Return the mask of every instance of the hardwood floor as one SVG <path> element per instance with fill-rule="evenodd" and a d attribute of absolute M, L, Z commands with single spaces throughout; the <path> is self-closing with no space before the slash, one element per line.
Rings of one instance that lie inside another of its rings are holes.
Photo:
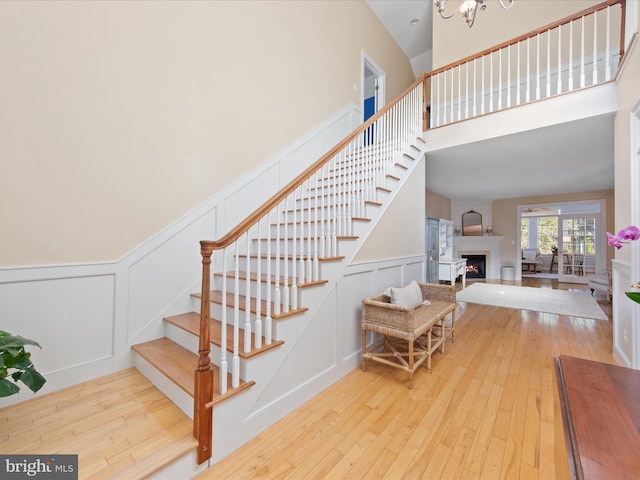
<path fill-rule="evenodd" d="M 196 443 L 192 435 L 192 422 L 187 416 L 136 370 L 132 368 L 59 391 L 37 397 L 26 402 L 0 409 L 0 452 L 4 454 L 78 454 L 79 479 L 120 478 L 130 480 L 142 477 L 172 459 L 196 448 Z"/>
<path fill-rule="evenodd" d="M 469 304 L 456 327 L 456 343 L 448 345 L 448 353 L 435 356 L 432 372 L 420 369 L 414 377 L 414 390 L 408 390 L 406 373 L 370 361 L 367 372 L 357 369 L 264 432 L 240 449 L 200 475 L 196 479 L 251 479 L 255 478 L 298 479 L 318 478 L 335 479 L 417 479 L 475 479 L 521 478 L 526 479 L 564 479 L 569 477 L 553 357 L 564 354 L 616 364 L 611 352 L 612 336 L 611 322 Z M 555 280 L 527 278 L 522 286 L 584 290 L 586 286 L 559 284 Z M 610 318 L 611 307 L 603 299 L 599 303 Z"/>
<path fill-rule="evenodd" d="M 569 478 L 554 370 L 553 358 L 561 353 L 616 364 L 611 353 L 612 333 L 611 322 L 469 304 L 457 324 L 455 344 L 447 343 L 447 354 L 434 356 L 432 373 L 420 368 L 414 378 L 414 390 L 408 390 L 406 373 L 370 361 L 367 373 L 357 369 L 198 477 L 203 479 L 414 478 L 523 478 L 558 479 Z M 0 410 L 0 453 L 79 454 L 79 479 L 140 478 L 147 467 L 194 447 L 191 421 L 133 368 Z M 584 286 L 558 285 L 555 280 L 527 278 L 522 285 L 584 290 Z M 611 307 L 604 300 L 599 303 L 610 317 Z"/>

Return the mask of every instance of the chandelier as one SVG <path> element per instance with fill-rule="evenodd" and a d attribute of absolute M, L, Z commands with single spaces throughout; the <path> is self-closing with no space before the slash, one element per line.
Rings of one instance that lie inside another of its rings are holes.
<path fill-rule="evenodd" d="M 469 27 L 473 26 L 475 19 L 476 12 L 478 7 L 482 10 L 486 9 L 486 0 L 465 0 L 461 5 L 459 9 L 460 12 L 464 17 Z M 449 15 L 445 15 L 444 13 L 447 0 L 433 0 L 435 6 L 443 19 L 448 19 L 454 16 L 456 12 L 455 11 Z M 506 10 L 510 9 L 516 0 L 506 0 L 507 4 L 502 0 L 498 0 L 502 8 Z"/>

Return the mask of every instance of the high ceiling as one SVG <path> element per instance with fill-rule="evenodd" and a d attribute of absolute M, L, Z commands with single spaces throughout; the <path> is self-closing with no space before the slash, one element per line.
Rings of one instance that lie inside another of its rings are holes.
<path fill-rule="evenodd" d="M 614 189 L 614 115 L 603 115 L 594 117 L 453 147 L 431 152 L 427 156 L 427 189 L 453 200 L 485 200 L 535 196 L 562 193 Z M 432 0 L 366 0 L 369 6 L 382 22 L 410 60 L 432 49 L 431 32 L 433 5 Z M 419 21 L 418 25 L 412 27 L 409 22 L 416 17 Z"/>

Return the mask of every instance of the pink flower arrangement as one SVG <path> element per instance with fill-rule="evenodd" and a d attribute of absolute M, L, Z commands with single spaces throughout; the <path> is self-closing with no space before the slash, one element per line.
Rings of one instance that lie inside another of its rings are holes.
<path fill-rule="evenodd" d="M 640 230 L 637 226 L 630 225 L 620 230 L 616 236 L 608 232 L 607 231 L 608 245 L 613 246 L 617 249 L 621 249 L 624 245 L 636 240 L 640 239 Z M 626 295 L 636 303 L 640 303 L 640 292 L 635 291 L 631 292 L 625 292 Z M 636 283 L 630 286 L 633 288 L 640 288 L 640 283 Z"/>

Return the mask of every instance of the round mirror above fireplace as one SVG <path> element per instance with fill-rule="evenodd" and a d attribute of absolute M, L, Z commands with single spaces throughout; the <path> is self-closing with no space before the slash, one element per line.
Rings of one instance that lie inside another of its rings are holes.
<path fill-rule="evenodd" d="M 462 214 L 462 230 L 463 236 L 483 236 L 482 218 L 481 214 L 472 210 Z"/>

